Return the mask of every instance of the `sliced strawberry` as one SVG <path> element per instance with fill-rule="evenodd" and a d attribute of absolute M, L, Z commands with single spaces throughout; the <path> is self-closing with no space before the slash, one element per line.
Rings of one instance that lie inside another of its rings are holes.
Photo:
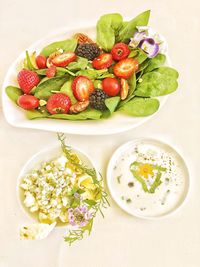
<path fill-rule="evenodd" d="M 96 69 L 104 69 L 109 68 L 112 64 L 112 55 L 108 53 L 104 53 L 95 58 L 92 62 L 92 66 Z"/>
<path fill-rule="evenodd" d="M 38 68 L 41 69 L 45 69 L 46 68 L 46 64 L 47 58 L 42 55 L 38 55 L 36 58 L 36 63 Z"/>
<path fill-rule="evenodd" d="M 61 93 L 57 93 L 52 95 L 48 99 L 46 107 L 49 113 L 52 114 L 64 114 L 68 113 L 69 110 L 71 106 L 71 101 L 69 97 L 65 94 Z"/>
<path fill-rule="evenodd" d="M 52 64 L 58 67 L 63 67 L 67 66 L 70 62 L 75 61 L 77 56 L 76 55 L 74 52 L 67 52 L 69 53 L 64 53 L 56 56 L 53 58 L 51 62 L 52 62 Z"/>
<path fill-rule="evenodd" d="M 72 87 L 73 93 L 75 97 L 78 101 L 84 101 L 88 100 L 91 93 L 93 92 L 94 88 L 93 82 L 88 78 L 84 76 L 79 76 L 75 78 L 72 84 Z"/>
<path fill-rule="evenodd" d="M 137 60 L 133 58 L 125 58 L 127 59 L 120 60 L 114 67 L 114 73 L 117 77 L 126 79 L 130 78 L 133 73 L 138 70 L 139 64 Z"/>
<path fill-rule="evenodd" d="M 125 58 L 129 55 L 130 51 L 128 45 L 124 43 L 118 43 L 114 45 L 111 51 L 111 53 L 113 57 L 113 59 L 117 61 L 121 60 Z"/>
<path fill-rule="evenodd" d="M 51 78 L 55 76 L 56 72 L 56 67 L 52 65 L 52 66 L 47 69 L 46 72 L 46 76 L 49 78 Z"/>

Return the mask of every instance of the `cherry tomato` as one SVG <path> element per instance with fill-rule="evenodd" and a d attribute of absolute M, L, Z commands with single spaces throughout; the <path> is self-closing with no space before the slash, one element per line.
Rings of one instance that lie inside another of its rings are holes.
<path fill-rule="evenodd" d="M 36 58 L 36 63 L 38 68 L 41 69 L 45 69 L 46 68 L 46 64 L 47 58 L 46 57 L 42 55 L 38 55 Z"/>
<path fill-rule="evenodd" d="M 31 95 L 22 95 L 18 98 L 18 102 L 17 100 L 19 106 L 26 110 L 29 110 L 37 108 L 39 105 L 39 101 L 35 96 Z"/>
<path fill-rule="evenodd" d="M 120 91 L 120 84 L 117 79 L 113 78 L 105 78 L 102 82 L 102 87 L 104 92 L 109 96 L 114 96 L 118 95 L 118 94 Z"/>

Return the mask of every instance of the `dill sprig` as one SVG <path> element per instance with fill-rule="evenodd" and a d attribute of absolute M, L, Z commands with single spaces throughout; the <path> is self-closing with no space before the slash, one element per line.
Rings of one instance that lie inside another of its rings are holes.
<path fill-rule="evenodd" d="M 93 216 L 90 220 L 87 225 L 78 229 L 75 229 L 69 230 L 68 235 L 63 239 L 71 245 L 74 242 L 83 238 L 85 232 L 86 232 L 90 235 L 92 229 L 93 223 L 93 219 L 99 211 L 104 219 L 104 215 L 102 210 L 106 208 L 110 205 L 107 198 L 108 196 L 103 187 L 103 178 L 100 172 L 99 174 L 99 178 L 96 171 L 94 168 L 89 168 L 83 163 L 81 164 L 75 161 L 72 155 L 71 147 L 67 146 L 65 142 L 66 137 L 64 133 L 57 133 L 58 139 L 60 141 L 62 150 L 69 162 L 84 173 L 86 173 L 90 176 L 92 177 L 94 183 L 97 187 L 98 188 L 97 193 L 98 196 L 100 193 L 100 198 L 92 203 L 91 206 L 93 210 Z"/>

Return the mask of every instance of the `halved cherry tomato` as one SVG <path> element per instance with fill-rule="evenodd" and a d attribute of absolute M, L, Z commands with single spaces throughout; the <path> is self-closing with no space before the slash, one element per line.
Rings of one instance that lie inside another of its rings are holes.
<path fill-rule="evenodd" d="M 104 69 L 109 68 L 112 64 L 112 55 L 108 53 L 104 53 L 94 59 L 92 62 L 92 66 L 96 69 Z"/>
<path fill-rule="evenodd" d="M 56 56 L 53 58 L 51 62 L 52 62 L 52 64 L 58 67 L 63 67 L 67 66 L 70 62 L 75 61 L 77 56 L 76 55 L 74 52 L 67 52 L 69 53 L 64 53 Z"/>
<path fill-rule="evenodd" d="M 139 64 L 137 60 L 133 58 L 125 58 L 127 59 L 120 60 L 114 67 L 114 73 L 117 77 L 126 79 L 130 78 L 133 73 L 138 70 Z"/>
<path fill-rule="evenodd" d="M 46 64 L 47 58 L 46 57 L 42 55 L 38 55 L 36 58 L 36 63 L 38 68 L 41 69 L 45 69 L 46 68 Z"/>
<path fill-rule="evenodd" d="M 73 93 L 75 97 L 78 101 L 84 101 L 89 99 L 89 95 L 93 92 L 94 88 L 93 82 L 88 78 L 85 76 L 79 76 L 75 78 L 72 84 L 72 87 Z"/>
<path fill-rule="evenodd" d="M 109 78 L 105 78 L 102 82 L 102 88 L 105 93 L 109 96 L 116 96 L 120 91 L 120 84 L 117 79 L 108 77 Z"/>
<path fill-rule="evenodd" d="M 39 101 L 35 96 L 31 95 L 22 95 L 18 98 L 18 102 L 17 100 L 19 106 L 26 110 L 29 110 L 37 108 L 39 105 Z"/>

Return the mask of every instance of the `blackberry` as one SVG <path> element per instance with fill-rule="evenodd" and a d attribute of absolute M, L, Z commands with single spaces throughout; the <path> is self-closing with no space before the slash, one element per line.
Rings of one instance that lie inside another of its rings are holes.
<path fill-rule="evenodd" d="M 91 61 L 95 58 L 99 56 L 100 54 L 100 50 L 98 46 L 94 44 L 84 43 L 86 44 L 79 44 L 76 50 L 77 51 L 75 51 L 78 56 L 86 58 Z"/>
<path fill-rule="evenodd" d="M 98 110 L 104 110 L 106 109 L 105 100 L 105 99 L 109 97 L 108 96 L 103 90 L 99 89 L 95 89 L 92 94 L 91 94 L 89 98 L 90 104 L 92 107 Z"/>

